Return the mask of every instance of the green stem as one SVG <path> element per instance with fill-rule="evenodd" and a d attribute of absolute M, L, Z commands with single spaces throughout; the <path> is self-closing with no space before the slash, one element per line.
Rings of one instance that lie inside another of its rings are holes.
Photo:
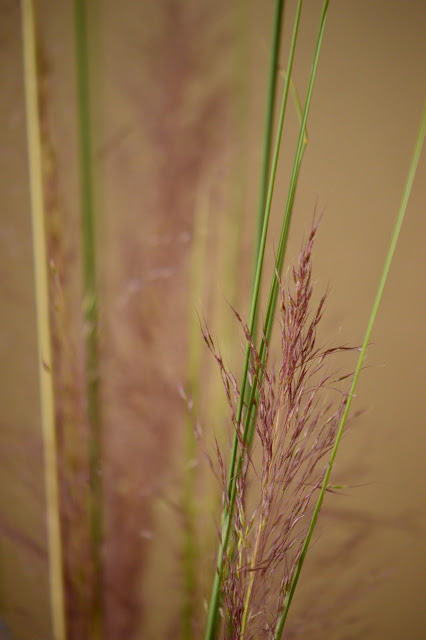
<path fill-rule="evenodd" d="M 259 351 L 259 358 L 264 366 L 266 359 L 266 346 L 270 343 L 278 295 L 278 275 L 282 270 L 295 196 L 301 164 L 305 148 L 307 143 L 306 128 L 318 63 L 328 9 L 329 0 L 325 0 L 322 11 L 318 35 L 304 109 L 299 132 L 299 136 L 294 160 L 292 173 L 284 215 L 274 270 L 263 329 L 263 337 Z M 251 447 L 254 433 L 256 411 L 255 400 L 259 382 L 262 376 L 261 370 L 254 376 L 245 418 L 244 439 L 249 449 Z M 235 477 L 239 477 L 244 461 L 244 453 L 240 455 Z M 236 481 L 233 486 L 233 490 L 230 501 L 232 509 L 236 496 Z M 285 82 L 290 84 L 291 76 L 291 68 L 289 64 Z"/>
<path fill-rule="evenodd" d="M 293 35 L 288 64 L 288 75 L 285 83 L 273 161 L 272 164 L 270 181 L 260 244 L 255 278 L 252 297 L 249 325 L 249 330 L 252 335 L 257 311 L 259 297 L 260 285 L 272 199 L 278 162 L 278 158 L 289 87 L 289 80 L 291 73 L 303 0 L 299 0 L 295 21 Z M 228 477 L 227 492 L 229 503 L 229 508 L 225 506 L 222 518 L 222 530 L 217 561 L 217 565 L 210 603 L 205 636 L 205 640 L 210 640 L 214 638 L 220 595 L 220 589 L 222 577 L 224 554 L 227 547 L 231 528 L 231 524 L 235 499 L 235 490 L 237 477 L 235 473 L 238 447 L 238 437 L 235 433 Z M 236 420 L 238 425 L 241 421 L 244 403 L 243 401 L 247 382 L 250 353 L 250 346 L 247 342 Z M 247 438 L 246 432 L 243 438 Z"/>
<path fill-rule="evenodd" d="M 22 16 L 22 30 L 27 132 L 29 163 L 35 287 L 41 416 L 44 454 L 44 467 L 46 498 L 46 511 L 48 542 L 50 594 L 50 602 L 54 640 L 66 640 L 65 604 L 63 578 L 61 526 L 60 519 L 60 503 L 55 422 L 55 402 L 52 377 L 53 370 L 49 310 L 48 275 L 47 268 L 48 262 L 45 226 L 41 139 L 39 105 L 39 89 L 37 81 L 36 27 L 33 0 L 22 0 L 21 6 Z"/>
<path fill-rule="evenodd" d="M 268 193 L 269 179 L 269 175 L 271 160 L 272 136 L 277 82 L 279 62 L 279 56 L 282 28 L 282 17 L 284 9 L 284 0 L 276 0 L 275 8 L 273 40 L 272 47 L 269 71 L 268 92 L 262 158 L 259 198 L 257 219 L 258 223 L 255 258 L 255 266 L 257 266 L 257 259 L 260 248 L 266 202 Z"/>
<path fill-rule="evenodd" d="M 270 166 L 271 162 L 272 135 L 273 131 L 274 112 L 276 97 L 277 80 L 279 75 L 279 54 L 282 30 L 282 18 L 284 11 L 284 0 L 276 0 L 275 9 L 273 38 L 269 72 L 268 91 L 263 146 L 258 208 L 257 217 L 257 232 L 254 258 L 255 276 L 256 274 L 257 262 L 260 249 L 263 225 L 268 195 Z M 258 319 L 258 315 L 256 311 L 253 327 L 252 339 L 256 342 Z M 248 401 L 250 393 L 250 389 L 246 389 L 246 402 Z"/>
<path fill-rule="evenodd" d="M 426 104 L 423 109 L 421 122 L 407 179 L 388 251 L 367 327 L 358 361 L 344 411 L 324 478 L 297 566 L 284 602 L 284 606 L 277 625 L 275 635 L 275 640 L 280 640 L 298 581 L 305 559 L 327 488 L 343 432 L 367 349 L 390 268 L 409 198 L 416 171 L 426 131 Z"/>
<path fill-rule="evenodd" d="M 322 11 L 317 41 L 312 65 L 311 72 L 299 134 L 287 199 L 275 263 L 275 268 L 271 284 L 263 330 L 263 337 L 259 350 L 259 358 L 264 365 L 266 356 L 266 346 L 270 343 L 275 315 L 279 289 L 278 276 L 282 271 L 296 191 L 304 151 L 306 147 L 306 127 L 311 101 L 314 83 L 316 75 L 328 8 L 329 0 L 325 0 Z M 253 381 L 250 397 L 247 408 L 247 417 L 246 426 L 249 425 L 248 443 L 250 447 L 254 433 L 254 406 L 258 381 L 262 375 L 259 371 Z M 292 69 L 288 68 L 286 76 L 286 84 L 290 79 Z"/>
<path fill-rule="evenodd" d="M 101 566 L 102 518 L 101 448 L 100 441 L 101 435 L 99 395 L 98 315 L 98 311 L 95 252 L 94 196 L 93 189 L 89 80 L 88 43 L 87 33 L 86 4 L 84 0 L 74 0 L 75 22 L 79 127 L 81 197 L 82 217 L 83 267 L 84 298 L 83 309 L 86 331 L 86 375 L 88 410 L 90 427 L 89 446 L 91 493 L 91 530 L 93 573 L 93 596 L 94 600 L 93 637 L 100 637 L 102 589 Z"/>

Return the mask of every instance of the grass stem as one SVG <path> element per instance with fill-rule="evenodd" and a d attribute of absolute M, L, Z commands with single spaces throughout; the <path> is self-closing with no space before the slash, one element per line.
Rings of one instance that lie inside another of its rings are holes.
<path fill-rule="evenodd" d="M 365 334 L 353 379 L 330 458 L 310 524 L 296 569 L 284 602 L 284 607 L 278 622 L 275 633 L 275 640 L 281 639 L 285 623 L 312 536 L 323 501 L 344 429 L 366 353 L 388 275 L 401 228 L 415 175 L 426 131 L 426 106 L 425 104 L 408 175 L 389 247 Z"/>
<path fill-rule="evenodd" d="M 285 4 L 284 0 L 276 0 L 273 31 L 273 40 L 271 54 L 269 71 L 268 90 L 262 157 L 258 210 L 257 218 L 258 222 L 255 257 L 255 264 L 257 267 L 257 258 L 260 248 L 265 210 L 266 203 L 268 192 L 272 142 L 273 125 L 276 96 L 277 79 L 279 74 L 279 56 L 282 28 L 282 18 Z"/>
<path fill-rule="evenodd" d="M 306 127 L 311 101 L 313 88 L 316 75 L 328 8 L 329 0 L 325 0 L 321 14 L 319 30 L 305 103 L 300 127 L 298 140 L 284 214 L 274 269 L 263 328 L 263 337 L 259 351 L 260 361 L 265 365 L 266 351 L 266 346 L 270 344 L 276 308 L 279 287 L 278 276 L 282 271 L 296 191 L 303 155 L 307 144 Z M 258 378 L 259 372 L 254 378 L 247 410 L 246 428 L 248 429 L 248 444 L 251 445 L 254 431 L 254 408 Z M 287 85 L 291 79 L 291 69 L 289 65 L 285 76 Z"/>
<path fill-rule="evenodd" d="M 94 204 L 92 164 L 89 71 L 86 4 L 83 0 L 74 0 L 76 47 L 78 106 L 79 124 L 81 200 L 82 216 L 83 274 L 84 297 L 83 310 L 86 329 L 86 376 L 88 409 L 90 429 L 89 445 L 91 494 L 91 532 L 92 546 L 94 611 L 93 618 L 93 638 L 100 637 L 102 592 L 101 563 L 102 527 L 101 441 L 101 426 L 99 396 L 98 315 L 97 283 L 96 278 Z"/>
<path fill-rule="evenodd" d="M 31 206 L 35 284 L 38 354 L 41 414 L 43 439 L 46 500 L 50 593 L 53 634 L 54 640 L 66 640 L 66 623 L 65 619 L 62 550 L 60 510 L 55 419 L 55 402 L 52 375 L 52 353 L 49 311 L 48 262 L 45 227 L 41 140 L 39 105 L 39 94 L 37 68 L 37 50 L 34 5 L 32 0 L 22 0 L 21 5 L 25 93 L 30 182 Z"/>
<path fill-rule="evenodd" d="M 295 20 L 292 40 L 289 57 L 287 77 L 284 88 L 272 167 L 267 200 L 263 222 L 262 234 L 259 247 L 257 265 L 252 297 L 249 325 L 250 335 L 253 331 L 258 305 L 261 279 L 272 200 L 278 161 L 279 151 L 289 88 L 289 83 L 293 62 L 303 0 L 299 0 Z M 238 437 L 236 433 L 234 437 L 228 479 L 227 491 L 229 507 L 225 506 L 222 518 L 222 529 L 217 561 L 216 571 L 210 601 L 206 631 L 204 640 L 213 640 L 215 633 L 219 605 L 224 556 L 229 540 L 235 497 L 235 493 L 237 477 L 236 468 L 238 445 Z M 243 410 L 243 401 L 247 383 L 250 353 L 250 346 L 247 342 L 240 392 L 240 398 L 237 410 L 237 424 L 241 421 Z"/>
<path fill-rule="evenodd" d="M 268 194 L 271 157 L 273 126 L 276 97 L 277 82 L 279 74 L 279 55 L 281 39 L 284 8 L 285 4 L 284 0 L 276 0 L 273 28 L 273 38 L 270 61 L 267 102 L 265 123 L 260 181 L 259 197 L 257 217 L 257 232 L 254 259 L 254 277 L 256 277 L 257 262 L 261 244 L 264 216 L 265 216 Z M 254 342 L 256 342 L 258 319 L 256 314 L 254 319 L 252 337 Z M 249 400 L 250 390 L 246 388 L 246 402 Z"/>

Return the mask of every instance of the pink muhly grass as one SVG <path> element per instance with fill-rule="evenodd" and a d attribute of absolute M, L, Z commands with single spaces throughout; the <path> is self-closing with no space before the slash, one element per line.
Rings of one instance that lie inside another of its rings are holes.
<path fill-rule="evenodd" d="M 305 515 L 323 480 L 326 467 L 321 460 L 331 451 L 345 404 L 345 394 L 334 386 L 335 379 L 328 366 L 330 356 L 348 347 L 325 348 L 317 345 L 317 327 L 322 317 L 326 294 L 321 299 L 316 308 L 312 309 L 312 250 L 317 228 L 314 224 L 300 255 L 297 267 L 293 268 L 293 286 L 280 285 L 281 365 L 277 373 L 268 363 L 268 354 L 264 366 L 246 326 L 238 316 L 251 349 L 251 379 L 258 379 L 255 423 L 255 436 L 251 451 L 242 436 L 243 425 L 236 422 L 236 402 L 239 392 L 235 379 L 226 368 L 208 330 L 204 331 L 204 337 L 219 366 L 231 412 L 233 425 L 238 434 L 243 455 L 238 478 L 233 523 L 233 541 L 226 551 L 224 577 L 222 587 L 222 608 L 225 622 L 220 636 L 229 640 L 255 637 L 272 638 L 283 606 L 285 594 L 294 574 L 306 534 Z M 224 455 L 219 453 L 220 476 L 226 479 Z M 226 482 L 223 480 L 223 493 L 227 500 Z"/>
<path fill-rule="evenodd" d="M 151 585 L 141 594 L 141 584 L 147 584 L 153 535 L 158 541 L 162 534 L 161 525 L 155 522 L 155 504 L 175 469 L 174 453 L 180 445 L 176 424 L 184 419 L 172 370 L 181 371 L 178 377 L 185 378 L 186 342 L 178 332 L 170 331 L 170 318 L 184 318 L 194 302 L 188 292 L 187 273 L 188 248 L 192 233 L 196 235 L 197 194 L 207 185 L 218 200 L 226 196 L 217 167 L 223 166 L 229 153 L 230 81 L 223 73 L 222 58 L 229 60 L 230 28 L 220 11 L 222 1 L 213 5 L 179 3 L 174 0 L 167 0 L 142 11 L 144 19 L 130 35 L 127 51 L 143 70 L 144 83 L 124 75 L 119 67 L 119 82 L 129 98 L 136 119 L 129 129 L 142 137 L 148 155 L 133 154 L 133 144 L 129 138 L 115 148 L 109 160 L 124 199 L 121 206 L 126 212 L 115 228 L 108 249 L 118 256 L 117 266 L 107 283 L 109 299 L 118 301 L 114 306 L 106 302 L 102 381 L 103 386 L 105 527 L 104 588 L 105 638 L 148 636 L 154 615 L 145 615 L 157 596 Z M 184 437 L 182 461 L 185 471 L 181 519 L 182 550 L 180 603 L 182 635 L 193 638 L 193 626 L 200 614 L 196 560 L 196 467 L 190 465 L 194 458 L 195 440 L 190 419 L 188 433 Z M 191 397 L 198 394 L 191 380 Z"/>

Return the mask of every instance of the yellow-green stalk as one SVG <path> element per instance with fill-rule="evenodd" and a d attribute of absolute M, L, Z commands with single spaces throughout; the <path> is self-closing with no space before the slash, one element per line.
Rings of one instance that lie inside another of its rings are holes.
<path fill-rule="evenodd" d="M 99 394 L 98 314 L 98 304 L 96 270 L 95 244 L 94 196 L 93 181 L 91 136 L 90 97 L 87 22 L 87 6 L 84 0 L 74 0 L 76 48 L 80 160 L 81 212 L 83 260 L 83 288 L 84 292 L 83 309 L 86 332 L 86 377 L 88 412 L 90 428 L 89 445 L 91 496 L 91 527 L 93 574 L 93 594 L 94 604 L 92 634 L 93 638 L 101 638 L 102 594 L 102 573 L 101 556 L 102 534 L 102 494 L 101 471 L 101 424 Z"/>
<path fill-rule="evenodd" d="M 257 219 L 257 229 L 256 244 L 254 256 L 254 275 L 256 272 L 257 264 L 257 260 L 260 249 L 263 226 L 268 193 L 271 161 L 271 155 L 273 136 L 273 126 L 276 96 L 277 81 L 279 72 L 279 57 L 282 29 L 282 23 L 285 3 L 284 0 L 276 0 L 273 27 L 273 38 L 271 50 L 268 85 L 267 103 L 264 133 L 261 171 Z M 255 341 L 256 335 L 257 318 L 255 318 L 253 337 Z"/>
<path fill-rule="evenodd" d="M 421 152 L 426 130 L 426 104 L 423 109 L 422 117 L 408 174 L 396 221 L 375 298 L 373 304 L 364 338 L 353 379 L 330 458 L 311 521 L 295 571 L 284 601 L 284 605 L 275 632 L 275 640 L 281 639 L 289 610 L 319 514 L 329 482 L 330 477 L 342 436 L 366 353 L 390 268 L 404 217 Z"/>
<path fill-rule="evenodd" d="M 263 337 L 259 352 L 261 361 L 266 357 L 266 346 L 272 327 L 278 292 L 278 275 L 281 271 L 285 252 L 303 151 L 305 147 L 305 132 L 323 37 L 329 4 L 329 0 L 325 0 L 323 5 L 302 120 L 282 224 L 275 264 L 275 271 L 272 278 L 263 330 Z M 222 520 L 222 529 L 217 560 L 215 576 L 210 600 L 205 640 L 211 640 L 215 637 L 225 556 L 232 527 L 232 519 L 236 496 L 237 482 L 242 466 L 244 457 L 243 452 L 239 454 L 239 436 L 235 434 L 228 473 L 227 494 L 228 502 L 223 509 Z M 270 180 L 257 265 L 248 329 L 250 335 L 252 335 L 259 298 L 259 294 L 266 240 L 283 123 L 299 23 L 303 0 L 299 0 L 296 15 L 288 66 L 288 73 L 285 84 Z M 243 407 L 248 377 L 250 354 L 250 343 L 247 342 L 245 358 L 240 390 L 240 396 L 236 414 L 236 423 L 241 424 L 243 415 Z M 242 425 L 242 442 L 249 446 L 251 438 L 251 421 L 257 385 L 257 377 L 255 376 L 251 390 L 247 414 Z"/>
<path fill-rule="evenodd" d="M 60 515 L 56 436 L 55 427 L 55 404 L 52 375 L 52 356 L 49 311 L 48 284 L 48 260 L 46 246 L 41 142 L 37 79 L 36 37 L 34 7 L 32 0 L 22 0 L 21 5 L 27 130 L 30 182 L 36 304 L 39 378 L 45 478 L 49 568 L 51 614 L 54 640 L 65 640 L 66 636 Z"/>
<path fill-rule="evenodd" d="M 220 601 L 222 575 L 224 568 L 224 559 L 230 536 L 232 525 L 232 518 L 236 495 L 237 480 L 242 458 L 237 462 L 239 443 L 238 435 L 235 433 L 233 442 L 228 474 L 227 492 L 228 502 L 223 509 L 222 518 L 222 531 L 220 540 L 215 574 L 209 606 L 205 640 L 211 640 L 215 637 Z M 257 265 L 252 296 L 249 324 L 249 332 L 252 336 L 255 325 L 259 299 L 260 287 L 269 221 L 280 145 L 289 88 L 289 83 L 287 78 L 283 93 L 279 122 L 269 184 L 257 261 Z M 237 424 L 241 422 L 245 395 L 248 381 L 248 374 L 250 354 L 250 346 L 247 342 L 238 406 L 236 418 Z M 288 66 L 289 78 L 292 69 L 303 0 L 299 0 L 294 26 Z M 314 66 L 307 98 L 306 115 L 302 124 L 302 130 L 306 124 L 308 108 L 316 66 Z M 249 432 L 249 420 L 245 422 L 243 439 L 246 443 Z M 283 222 L 283 229 L 287 224 L 291 212 L 286 208 L 286 212 Z M 315 60 L 318 56 L 321 38 L 320 38 L 315 53 Z M 299 147 L 296 154 L 297 158 L 299 154 Z"/>

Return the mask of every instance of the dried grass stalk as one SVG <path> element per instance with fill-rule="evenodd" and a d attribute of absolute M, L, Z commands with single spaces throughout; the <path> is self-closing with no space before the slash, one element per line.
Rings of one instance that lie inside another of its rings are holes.
<path fill-rule="evenodd" d="M 90 529 L 90 495 L 88 445 L 89 434 L 86 396 L 84 384 L 84 350 L 82 325 L 79 315 L 79 306 L 74 289 L 72 275 L 76 260 L 75 248 L 69 239 L 70 225 L 60 190 L 60 180 L 57 147 L 50 119 L 50 91 L 51 68 L 42 46 L 38 42 L 37 60 L 38 98 L 44 191 L 46 238 L 49 266 L 49 298 L 52 351 L 52 372 L 55 400 L 55 422 L 57 443 L 58 470 L 60 489 L 60 513 L 63 554 L 63 571 L 67 636 L 70 640 L 88 636 L 93 606 L 94 569 L 91 554 Z"/>

